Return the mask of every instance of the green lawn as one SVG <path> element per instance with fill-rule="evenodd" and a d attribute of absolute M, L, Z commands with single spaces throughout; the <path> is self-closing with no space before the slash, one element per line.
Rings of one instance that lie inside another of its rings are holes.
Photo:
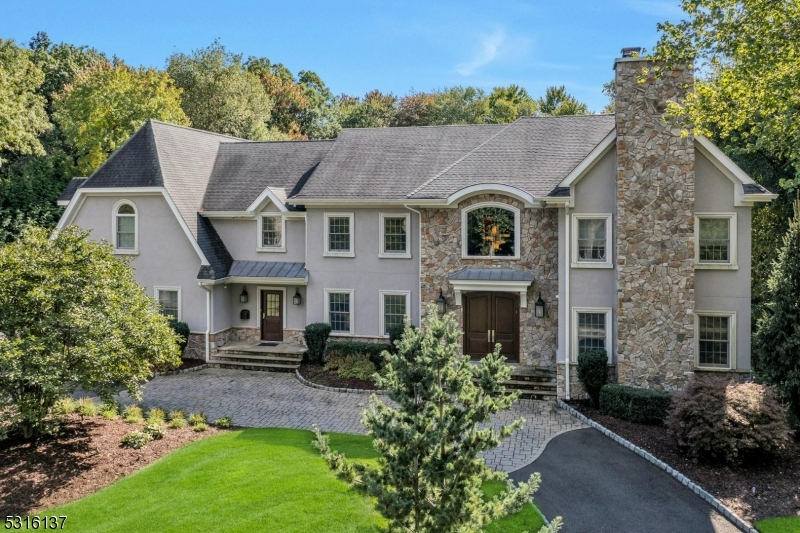
<path fill-rule="evenodd" d="M 202 531 L 239 532 L 268 531 L 295 532 L 379 532 L 386 523 L 374 510 L 372 501 L 353 490 L 333 475 L 310 444 L 313 436 L 309 431 L 277 429 L 249 429 L 230 432 L 193 443 L 103 490 L 73 503 L 39 514 L 44 515 L 66 515 L 65 531 L 136 533 Z M 366 461 L 374 460 L 376 453 L 367 437 L 331 433 L 331 446 L 351 458 Z M 521 512 L 493 525 L 489 531 L 509 533 L 538 530 L 542 522 L 537 510 L 529 503 Z M 502 485 L 493 484 L 484 488 L 491 495 L 502 491 Z"/>
<path fill-rule="evenodd" d="M 796 533 L 800 532 L 800 516 L 791 517 L 772 518 L 759 521 L 754 524 L 755 528 L 762 533 Z"/>

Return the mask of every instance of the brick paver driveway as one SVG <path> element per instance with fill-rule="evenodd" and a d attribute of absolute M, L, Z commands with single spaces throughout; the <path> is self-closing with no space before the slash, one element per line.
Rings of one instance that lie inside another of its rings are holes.
<path fill-rule="evenodd" d="M 291 374 L 210 368 L 195 372 L 157 377 L 144 386 L 142 405 L 147 407 L 157 406 L 167 410 L 183 409 L 189 412 L 202 411 L 211 420 L 227 415 L 232 417 L 235 425 L 249 427 L 279 427 L 309 429 L 315 423 L 324 431 L 364 434 L 364 429 L 360 422 L 362 407 L 368 403 L 369 395 L 329 392 L 304 386 Z M 538 457 L 549 440 L 558 434 L 585 426 L 552 403 L 527 400 L 520 400 L 510 410 L 498 416 L 492 423 L 499 425 L 520 417 L 526 418 L 525 427 L 494 450 L 486 454 L 487 463 L 493 468 L 509 472 L 520 468 Z M 130 397 L 124 391 L 120 396 L 121 403 L 131 403 Z"/>

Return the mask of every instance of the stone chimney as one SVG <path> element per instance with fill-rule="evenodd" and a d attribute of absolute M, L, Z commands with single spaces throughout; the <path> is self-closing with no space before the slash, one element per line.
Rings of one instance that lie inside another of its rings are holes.
<path fill-rule="evenodd" d="M 616 102 L 617 198 L 616 238 L 617 256 L 618 380 L 620 384 L 667 390 L 682 388 L 694 369 L 694 216 L 695 188 L 693 131 L 682 137 L 682 126 L 664 119 L 668 101 L 681 101 L 693 88 L 693 72 L 689 66 L 677 66 L 654 75 L 654 66 L 663 70 L 664 65 L 638 57 L 639 48 L 624 48 L 621 58 L 615 61 Z"/>

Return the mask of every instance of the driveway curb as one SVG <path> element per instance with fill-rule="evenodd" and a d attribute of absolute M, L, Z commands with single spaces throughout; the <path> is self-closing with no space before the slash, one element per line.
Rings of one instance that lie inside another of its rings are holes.
<path fill-rule="evenodd" d="M 343 393 L 369 394 L 386 395 L 386 391 L 378 389 L 373 390 L 369 389 L 343 388 L 330 387 L 314 383 L 304 378 L 296 368 L 295 375 L 299 382 L 306 386 L 330 392 Z"/>
<path fill-rule="evenodd" d="M 707 502 L 722 515 L 739 529 L 746 533 L 759 533 L 754 527 L 734 513 L 721 502 L 687 477 L 646 451 L 623 438 L 594 421 L 588 418 L 558 398 L 557 402 L 559 406 L 580 421 L 597 430 L 621 445 L 663 470 Z"/>

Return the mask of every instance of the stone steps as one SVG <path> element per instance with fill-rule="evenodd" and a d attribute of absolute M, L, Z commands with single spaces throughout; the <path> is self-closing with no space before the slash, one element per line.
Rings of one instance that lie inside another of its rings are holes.
<path fill-rule="evenodd" d="M 514 366 L 511 378 L 503 383 L 509 393 L 514 392 L 520 392 L 520 399 L 528 399 L 548 401 L 555 401 L 557 397 L 557 382 L 556 371 L 537 367 Z"/>
<path fill-rule="evenodd" d="M 221 347 L 215 355 L 209 359 L 210 366 L 221 368 L 281 372 L 294 372 L 300 365 L 304 356 L 302 348 L 284 344 L 275 347 L 249 346 L 240 343 L 238 344 Z"/>

